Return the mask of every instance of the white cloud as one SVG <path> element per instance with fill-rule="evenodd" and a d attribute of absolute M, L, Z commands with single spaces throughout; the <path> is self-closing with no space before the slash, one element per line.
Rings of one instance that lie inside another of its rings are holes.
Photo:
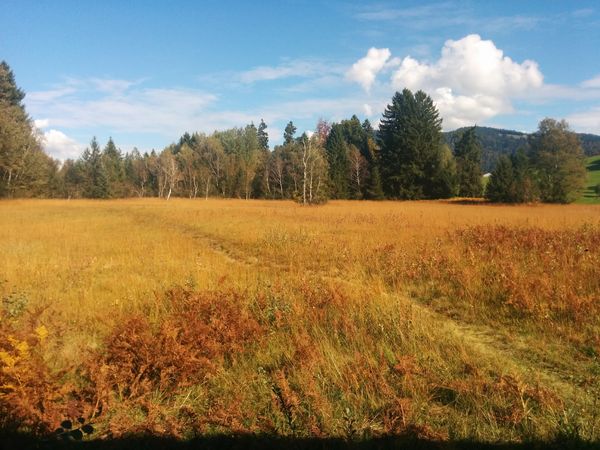
<path fill-rule="evenodd" d="M 513 61 L 508 56 L 504 56 L 502 50 L 498 49 L 491 40 L 482 40 L 479 35 L 470 35 L 456 41 L 448 40 L 444 45 L 441 58 L 434 64 L 421 63 L 409 57 L 404 58 L 400 67 L 392 79 L 395 88 L 408 87 L 414 89 L 420 87 L 437 87 L 446 86 L 466 94 L 480 94 L 493 95 L 512 94 L 522 92 L 528 89 L 540 87 L 543 82 L 543 77 L 535 62 L 527 60 L 520 64 Z"/>
<path fill-rule="evenodd" d="M 41 130 L 41 129 L 46 128 L 49 126 L 49 120 L 47 119 L 36 119 L 38 120 L 34 120 L 34 123 L 35 127 Z"/>
<path fill-rule="evenodd" d="M 76 92 L 75 88 L 71 86 L 64 86 L 59 88 L 43 91 L 39 91 L 27 93 L 25 99 L 28 103 L 31 102 L 48 102 L 56 100 L 60 98 Z"/>
<path fill-rule="evenodd" d="M 43 142 L 43 146 L 46 152 L 53 157 L 63 161 L 70 158 L 74 159 L 78 158 L 84 148 L 85 147 L 59 130 L 51 129 L 44 133 L 42 141 Z"/>
<path fill-rule="evenodd" d="M 357 61 L 346 74 L 347 78 L 360 84 L 367 93 L 375 81 L 376 76 L 384 67 L 391 55 L 390 50 L 386 48 L 378 49 L 373 47 L 369 49 L 366 56 Z"/>
<path fill-rule="evenodd" d="M 392 76 L 392 87 L 397 90 L 408 88 L 412 90 L 422 89 L 431 95 L 444 119 L 445 128 L 453 128 L 484 121 L 499 114 L 512 112 L 511 100 L 543 86 L 543 75 L 534 61 L 526 60 L 521 63 L 514 62 L 510 57 L 504 55 L 502 50 L 498 49 L 491 40 L 482 40 L 479 35 L 469 35 L 459 40 L 450 40 L 446 41 L 439 59 L 434 63 L 421 62 L 408 56 L 403 59 L 401 65 Z"/>
<path fill-rule="evenodd" d="M 236 76 L 242 83 L 249 84 L 261 81 L 270 81 L 279 79 L 295 77 L 300 78 L 305 78 L 320 77 L 341 72 L 340 66 L 333 64 L 328 64 L 320 61 L 306 60 L 290 60 L 276 66 L 260 66 L 240 73 Z"/>
<path fill-rule="evenodd" d="M 363 110 L 365 114 L 367 117 L 371 117 L 373 115 L 373 111 L 371 105 L 370 105 L 366 103 L 363 106 Z"/>
<path fill-rule="evenodd" d="M 568 123 L 572 126 L 572 128 L 580 132 L 585 132 L 597 134 L 600 134 L 600 107 L 595 107 L 589 110 L 569 115 L 566 119 Z"/>
<path fill-rule="evenodd" d="M 131 80 L 110 79 L 94 78 L 90 80 L 90 81 L 99 92 L 117 95 L 123 93 L 133 86 L 142 82 L 144 80 L 129 81 Z"/>
<path fill-rule="evenodd" d="M 445 2 L 428 5 L 423 5 L 414 7 L 392 8 L 367 7 L 362 11 L 355 15 L 359 19 L 370 21 L 392 21 L 402 19 L 419 19 L 426 18 L 440 14 L 444 14 L 443 11 L 449 11 L 457 6 L 449 2 Z"/>
<path fill-rule="evenodd" d="M 209 108 L 218 99 L 215 95 L 192 89 L 157 89 L 136 87 L 138 81 L 90 79 L 92 80 L 69 80 L 65 86 L 47 91 L 33 92 L 25 98 L 27 109 L 33 117 L 42 117 L 54 127 L 67 128 L 107 128 L 114 132 L 148 132 L 169 135 L 176 135 L 187 130 L 196 129 Z"/>
<path fill-rule="evenodd" d="M 584 88 L 600 89 L 600 75 L 599 75 L 591 79 L 583 81 L 580 85 Z"/>
<path fill-rule="evenodd" d="M 510 32 L 515 29 L 523 29 L 528 30 L 534 28 L 543 22 L 551 20 L 558 20 L 560 16 L 553 17 L 549 16 L 544 17 L 520 15 L 508 16 L 477 16 L 469 6 L 461 3 L 449 1 L 411 7 L 393 8 L 368 5 L 355 15 L 357 19 L 369 22 L 398 22 L 404 27 L 421 30 L 441 29 L 452 27 L 460 27 L 481 30 L 488 32 Z"/>

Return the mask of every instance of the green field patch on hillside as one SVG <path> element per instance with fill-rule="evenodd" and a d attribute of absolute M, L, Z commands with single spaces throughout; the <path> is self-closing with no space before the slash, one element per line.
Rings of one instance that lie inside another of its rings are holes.
<path fill-rule="evenodd" d="M 600 196 L 596 190 L 596 186 L 600 185 L 600 155 L 587 158 L 586 164 L 587 172 L 587 176 L 586 187 L 581 197 L 576 203 L 584 203 L 588 204 L 593 203 L 600 203 Z"/>

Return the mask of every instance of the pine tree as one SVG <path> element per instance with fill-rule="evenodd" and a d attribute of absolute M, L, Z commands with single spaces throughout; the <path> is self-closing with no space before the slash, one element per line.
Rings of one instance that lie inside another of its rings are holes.
<path fill-rule="evenodd" d="M 101 149 L 98 143 L 96 137 L 93 137 L 90 143 L 90 147 L 86 150 L 82 156 L 85 166 L 85 173 L 86 171 L 84 195 L 89 198 L 108 198 L 110 193 L 109 188 L 109 180 L 104 166 Z"/>
<path fill-rule="evenodd" d="M 123 157 L 121 151 L 116 146 L 111 136 L 109 139 L 102 153 L 102 161 L 108 182 L 108 186 L 109 196 L 114 197 L 121 197 L 123 194 L 124 168 L 123 163 Z"/>
<path fill-rule="evenodd" d="M 486 189 L 485 196 L 487 199 L 493 202 L 503 202 L 507 203 L 514 202 L 515 196 L 514 190 L 515 182 L 513 167 L 512 163 L 509 157 L 505 155 L 501 155 L 498 160 L 495 168 L 491 175 L 491 177 Z"/>
<path fill-rule="evenodd" d="M 289 144 L 293 142 L 295 133 L 296 133 L 297 128 L 294 126 L 292 121 L 290 121 L 286 126 L 284 132 L 284 144 Z"/>
<path fill-rule="evenodd" d="M 364 146 L 367 152 L 368 170 L 368 176 L 366 180 L 365 198 L 375 200 L 380 200 L 385 198 L 382 186 L 380 171 L 379 150 L 375 142 L 373 131 L 369 132 L 367 128 L 366 130 L 365 142 Z"/>
<path fill-rule="evenodd" d="M 258 131 L 258 139 L 261 149 L 269 151 L 269 139 L 267 131 L 266 133 L 267 126 L 263 119 L 261 119 L 261 123 L 259 124 Z"/>
<path fill-rule="evenodd" d="M 327 140 L 325 148 L 329 170 L 330 192 L 332 198 L 340 199 L 344 199 L 348 198 L 348 181 L 350 169 L 350 165 L 348 157 L 348 146 L 344 138 L 343 127 L 341 124 L 333 124 Z"/>
<path fill-rule="evenodd" d="M 462 197 L 481 197 L 483 192 L 482 174 L 481 167 L 481 155 L 482 153 L 480 144 L 475 132 L 475 127 L 471 127 L 462 133 L 462 135 L 456 144 L 454 152 L 456 160 L 456 164 L 458 181 L 458 195 Z"/>
<path fill-rule="evenodd" d="M 3 61 L 0 65 L 0 196 L 30 196 L 51 195 L 49 181 L 56 176 L 57 165 L 50 157 L 43 152 L 40 140 L 22 102 L 25 95 L 16 85 L 13 73 L 7 63 Z"/>
<path fill-rule="evenodd" d="M 364 153 L 368 163 L 368 175 L 366 181 L 365 198 L 375 200 L 379 200 L 385 198 L 381 181 L 380 169 L 379 152 L 376 142 L 376 137 L 375 132 L 369 120 L 365 119 L 362 125 L 364 140 L 362 148 L 364 149 Z"/>
<path fill-rule="evenodd" d="M 15 106 L 21 108 L 24 112 L 24 107 L 21 103 L 25 96 L 25 94 L 21 89 L 17 87 L 13 73 L 8 64 L 4 60 L 0 64 L 0 103 L 10 106 Z"/>
<path fill-rule="evenodd" d="M 530 163 L 524 148 L 520 148 L 510 157 L 513 168 L 514 183 L 513 194 L 513 201 L 518 203 L 533 202 L 538 197 L 537 187 L 532 177 Z"/>
<path fill-rule="evenodd" d="M 405 88 L 401 93 L 397 92 L 384 112 L 380 127 L 379 138 L 383 188 L 388 197 L 409 199 L 432 198 L 451 195 L 451 192 L 440 192 L 440 184 L 435 181 L 440 175 L 440 168 L 443 164 L 441 120 L 431 98 L 421 90 L 414 94 Z"/>

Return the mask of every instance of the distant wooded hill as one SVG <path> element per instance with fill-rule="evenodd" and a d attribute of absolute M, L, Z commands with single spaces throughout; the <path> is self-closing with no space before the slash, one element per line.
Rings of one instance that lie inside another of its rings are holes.
<path fill-rule="evenodd" d="M 527 133 L 523 133 L 517 131 L 478 126 L 476 129 L 476 134 L 480 141 L 482 146 L 482 170 L 487 173 L 492 171 L 498 158 L 502 154 L 511 154 L 521 147 L 528 149 Z M 591 156 L 600 154 L 600 136 L 592 134 L 580 133 L 576 133 L 579 137 L 586 156 Z M 447 142 L 453 149 L 462 132 L 467 128 L 460 128 L 453 131 L 444 133 Z"/>

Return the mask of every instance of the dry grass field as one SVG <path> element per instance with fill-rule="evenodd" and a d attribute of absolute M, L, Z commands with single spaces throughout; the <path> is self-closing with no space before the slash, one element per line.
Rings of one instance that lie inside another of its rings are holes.
<path fill-rule="evenodd" d="M 218 434 L 252 433 L 296 437 L 338 437 L 358 440 L 405 433 L 436 441 L 513 442 L 572 440 L 595 443 L 600 437 L 600 209 L 593 205 L 494 206 L 463 202 L 333 202 L 319 207 L 303 207 L 291 202 L 226 200 L 147 199 L 110 201 L 0 201 L 0 427 L 45 435 L 65 419 L 83 416 L 95 424 L 94 439 L 144 433 L 181 439 Z"/>

